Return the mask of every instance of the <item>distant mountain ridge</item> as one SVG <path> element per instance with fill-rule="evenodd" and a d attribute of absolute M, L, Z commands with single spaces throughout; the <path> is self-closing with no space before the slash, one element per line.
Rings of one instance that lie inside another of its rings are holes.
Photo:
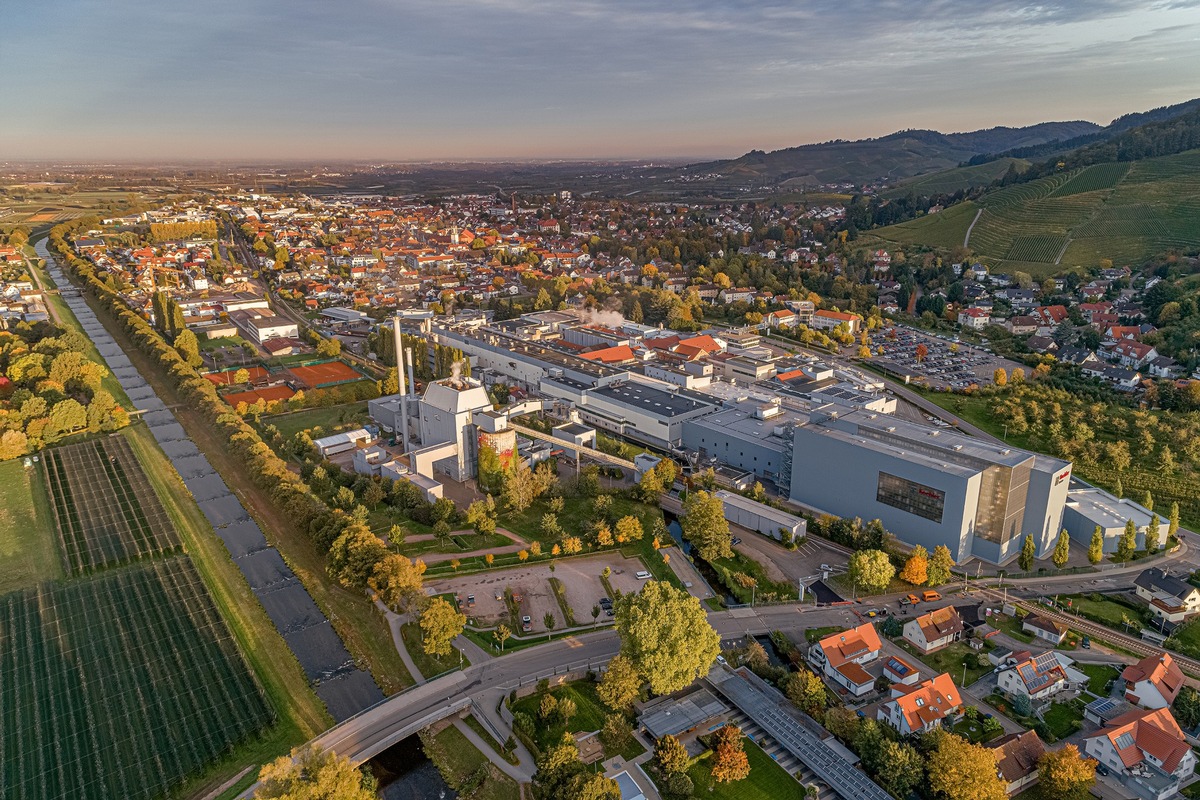
<path fill-rule="evenodd" d="M 810 185 L 846 182 L 859 184 L 881 179 L 895 180 L 953 167 L 980 155 L 1071 139 L 1104 130 L 1098 124 L 1084 121 L 1048 122 L 1020 128 L 1000 127 L 961 133 L 946 133 L 920 129 L 900 131 L 879 138 L 851 141 L 839 140 L 805 145 L 768 152 L 756 150 L 734 159 L 688 165 L 686 171 L 692 173 L 716 173 L 735 178 L 763 180 L 781 184 Z"/>

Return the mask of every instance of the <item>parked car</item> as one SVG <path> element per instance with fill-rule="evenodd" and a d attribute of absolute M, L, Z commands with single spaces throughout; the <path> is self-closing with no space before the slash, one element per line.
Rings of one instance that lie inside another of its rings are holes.
<path fill-rule="evenodd" d="M 522 632 L 528 632 L 532 630 L 532 621 L 530 615 L 524 615 L 521 620 L 522 624 Z"/>
<path fill-rule="evenodd" d="M 940 593 L 936 591 L 931 590 L 923 592 L 922 596 L 922 600 L 926 602 L 935 602 L 941 599 Z"/>
<path fill-rule="evenodd" d="M 743 540 L 739 537 L 733 537 L 731 541 L 732 546 L 733 545 L 739 545 L 742 541 Z"/>
<path fill-rule="evenodd" d="M 647 580 L 651 578 L 651 574 L 647 571 L 638 571 L 635 576 L 638 580 Z"/>

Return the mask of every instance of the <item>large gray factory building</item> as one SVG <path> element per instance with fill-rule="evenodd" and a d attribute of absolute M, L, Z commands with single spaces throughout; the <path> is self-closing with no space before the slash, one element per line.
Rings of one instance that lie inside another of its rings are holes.
<path fill-rule="evenodd" d="M 1071 474 L 1071 463 L 1015 448 L 984 442 L 954 431 L 924 426 L 890 416 L 829 405 L 813 410 L 808 421 L 791 428 L 792 444 L 790 496 L 793 501 L 841 516 L 877 518 L 904 542 L 930 549 L 945 544 L 959 563 L 973 556 L 992 563 L 1004 563 L 1019 554 L 1025 534 L 1033 534 L 1038 556 L 1045 557 L 1053 548 L 1061 526 Z"/>

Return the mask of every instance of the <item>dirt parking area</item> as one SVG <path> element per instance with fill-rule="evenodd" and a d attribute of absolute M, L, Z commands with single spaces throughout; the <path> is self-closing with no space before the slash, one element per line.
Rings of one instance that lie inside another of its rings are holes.
<path fill-rule="evenodd" d="M 556 620 L 555 630 L 565 628 L 565 621 L 550 583 L 550 577 L 557 577 L 564 585 L 567 601 L 578 624 L 591 624 L 591 608 L 607 593 L 599 575 L 607 565 L 611 570 L 609 581 L 615 590 L 623 592 L 637 592 L 643 583 L 635 574 L 645 568 L 639 559 L 625 559 L 617 551 L 581 558 L 556 561 L 552 572 L 549 563 L 493 571 L 427 582 L 427 592 L 434 594 L 450 593 L 459 597 L 464 611 L 474 624 L 485 627 L 508 621 L 508 611 L 504 601 L 505 588 L 510 588 L 520 597 L 521 615 L 530 615 L 533 632 L 545 632 L 544 615 L 551 612 Z M 471 608 L 466 601 L 470 595 L 475 595 L 475 605 Z"/>

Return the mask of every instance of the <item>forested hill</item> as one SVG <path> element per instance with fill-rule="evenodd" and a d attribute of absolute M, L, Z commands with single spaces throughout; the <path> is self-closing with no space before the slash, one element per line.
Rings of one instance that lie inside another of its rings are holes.
<path fill-rule="evenodd" d="M 1003 158 L 1042 159 L 1055 154 L 1069 152 L 1093 143 L 1109 141 L 1122 133 L 1141 126 L 1175 119 L 1191 111 L 1200 109 L 1200 99 L 1194 99 L 1184 103 L 1161 107 L 1144 112 L 1136 112 L 1121 116 L 1102 129 L 1065 139 L 1056 140 L 1034 145 L 1018 147 L 976 156 L 968 160 L 969 165 L 983 164 Z"/>
<path fill-rule="evenodd" d="M 716 173 L 730 177 L 800 185 L 813 185 L 844 182 L 860 184 L 882 179 L 893 180 L 953 167 L 977 155 L 1071 138 L 1101 130 L 1099 126 L 1089 121 L 1049 122 L 1022 128 L 1000 127 L 964 133 L 947 134 L 929 130 L 907 130 L 874 139 L 825 142 L 766 152 L 756 150 L 736 159 L 689 165 L 685 170 L 691 174 Z"/>

